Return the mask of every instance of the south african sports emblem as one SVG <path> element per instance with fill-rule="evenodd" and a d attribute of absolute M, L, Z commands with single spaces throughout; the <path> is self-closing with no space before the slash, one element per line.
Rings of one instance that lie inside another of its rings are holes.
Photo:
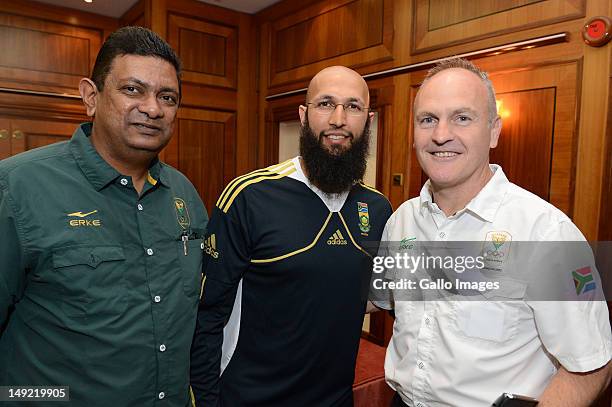
<path fill-rule="evenodd" d="M 367 234 L 371 229 L 370 225 L 369 212 L 367 203 L 357 202 L 358 210 L 359 228 L 363 235 L 367 236 Z"/>
<path fill-rule="evenodd" d="M 189 228 L 190 224 L 190 220 L 187 208 L 185 202 L 180 198 L 174 197 L 174 203 L 178 222 L 181 228 L 185 230 Z"/>

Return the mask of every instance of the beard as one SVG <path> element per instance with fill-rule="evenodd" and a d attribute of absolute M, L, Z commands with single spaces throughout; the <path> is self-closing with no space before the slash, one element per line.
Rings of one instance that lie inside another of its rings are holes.
<path fill-rule="evenodd" d="M 307 118 L 300 130 L 300 151 L 309 181 L 327 194 L 338 193 L 350 190 L 354 184 L 362 180 L 366 170 L 367 160 L 369 151 L 370 131 L 370 118 L 367 119 L 364 128 L 360 137 L 355 138 L 352 132 L 348 134 L 351 139 L 350 147 L 333 146 L 329 149 L 323 145 L 324 131 L 316 136 L 310 127 Z"/>

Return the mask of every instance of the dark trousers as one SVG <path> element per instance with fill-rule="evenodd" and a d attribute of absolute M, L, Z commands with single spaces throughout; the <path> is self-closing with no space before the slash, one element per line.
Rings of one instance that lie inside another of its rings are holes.
<path fill-rule="evenodd" d="M 406 404 L 405 404 L 397 392 L 395 394 L 391 402 L 390 407 L 411 407 Z"/>

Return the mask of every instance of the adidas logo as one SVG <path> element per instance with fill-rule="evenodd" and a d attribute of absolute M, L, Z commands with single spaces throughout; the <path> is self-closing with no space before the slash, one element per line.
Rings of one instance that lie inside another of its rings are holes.
<path fill-rule="evenodd" d="M 339 229 L 331 236 L 330 236 L 326 243 L 329 245 L 347 245 L 347 243 Z"/>
<path fill-rule="evenodd" d="M 211 236 L 207 238 L 204 242 L 204 249 L 205 253 L 216 259 L 218 258 L 219 254 L 217 250 L 216 249 L 216 238 L 215 234 L 212 234 Z"/>

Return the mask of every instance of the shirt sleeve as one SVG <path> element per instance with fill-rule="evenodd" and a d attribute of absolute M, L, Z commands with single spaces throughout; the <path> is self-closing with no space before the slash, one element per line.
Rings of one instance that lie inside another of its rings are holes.
<path fill-rule="evenodd" d="M 607 305 L 603 294 L 602 285 L 591 249 L 579 230 L 570 220 L 561 222 L 553 227 L 547 237 L 547 241 L 537 245 L 542 263 L 534 268 L 538 271 L 537 283 L 529 283 L 537 289 L 529 288 L 527 304 L 533 309 L 538 333 L 546 349 L 566 369 L 571 372 L 588 372 L 604 366 L 612 358 L 612 336 Z"/>
<path fill-rule="evenodd" d="M 191 361 L 190 380 L 196 406 L 215 407 L 219 402 L 219 385 L 223 338 L 223 330 L 230 317 L 240 280 L 250 264 L 250 253 L 247 227 L 239 208 L 245 202 L 241 199 L 233 204 L 230 213 L 225 213 L 215 206 L 205 238 L 204 283 L 198 310 L 195 333 L 191 353 Z"/>
<path fill-rule="evenodd" d="M 12 310 L 19 299 L 22 295 L 25 284 L 25 271 L 22 265 L 22 254 L 19 235 L 17 228 L 17 223 L 8 192 L 0 186 L 0 236 L 2 236 L 2 244 L 0 244 L 0 337 L 5 328 Z"/>
<path fill-rule="evenodd" d="M 382 234 L 380 243 L 377 254 L 373 260 L 373 272 L 370 284 L 370 300 L 378 308 L 386 310 L 394 310 L 392 290 L 385 288 L 381 288 L 382 281 L 393 281 L 395 277 L 391 271 L 384 267 L 384 259 L 392 255 L 390 245 L 393 245 L 390 241 L 391 230 L 393 227 L 393 218 L 389 218 L 386 223 Z"/>

